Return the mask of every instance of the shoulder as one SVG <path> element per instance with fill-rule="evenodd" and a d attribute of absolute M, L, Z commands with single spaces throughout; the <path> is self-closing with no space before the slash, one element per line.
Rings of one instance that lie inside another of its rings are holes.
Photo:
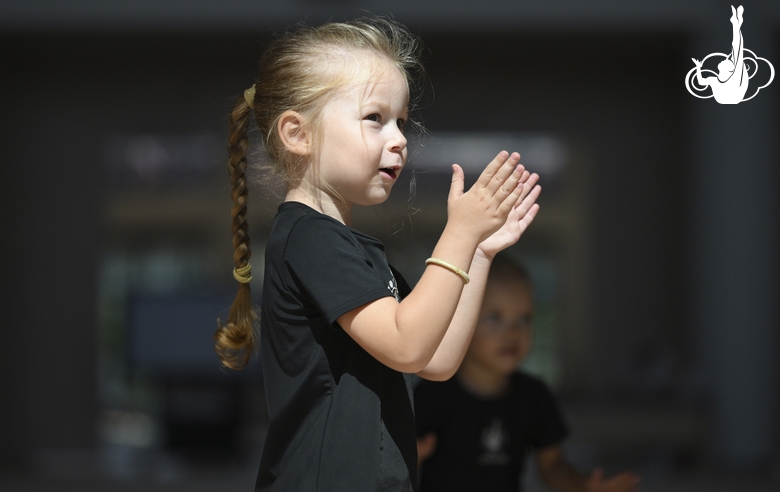
<path fill-rule="evenodd" d="M 352 239 L 352 235 L 348 227 L 333 218 L 312 209 L 305 205 L 295 202 L 287 202 L 282 205 L 289 205 L 280 211 L 280 215 L 284 214 L 286 216 L 283 220 L 290 223 L 290 237 L 300 238 L 317 235 L 321 239 L 337 238 Z"/>
<path fill-rule="evenodd" d="M 285 257 L 305 256 L 314 259 L 325 251 L 344 250 L 361 250 L 360 245 L 349 228 L 333 218 L 318 212 L 303 204 L 295 202 L 286 202 L 281 206 L 273 228 L 277 230 L 286 252 Z"/>
<path fill-rule="evenodd" d="M 521 371 L 513 373 L 511 382 L 514 394 L 528 396 L 537 403 L 544 402 L 555 402 L 556 398 L 546 383 L 539 378 Z"/>

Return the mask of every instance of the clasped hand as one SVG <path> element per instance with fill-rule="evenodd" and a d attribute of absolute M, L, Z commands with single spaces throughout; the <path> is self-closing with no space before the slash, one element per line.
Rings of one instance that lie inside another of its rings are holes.
<path fill-rule="evenodd" d="M 515 243 L 533 220 L 539 209 L 539 205 L 535 203 L 541 191 L 538 173 L 531 174 L 519 163 L 520 155 L 515 152 L 510 154 L 503 150 L 491 162 L 482 173 L 475 184 L 464 194 L 465 177 L 462 168 L 458 164 L 453 164 L 453 178 L 448 201 L 448 219 L 461 228 L 465 235 L 473 234 L 477 240 L 478 252 L 490 258 L 507 247 Z"/>

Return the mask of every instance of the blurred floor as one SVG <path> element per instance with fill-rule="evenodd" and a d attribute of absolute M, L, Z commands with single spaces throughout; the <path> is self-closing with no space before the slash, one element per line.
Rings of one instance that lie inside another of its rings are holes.
<path fill-rule="evenodd" d="M 203 461 L 188 461 L 176 455 L 159 450 L 103 448 L 99 451 L 61 452 L 38 458 L 25 475 L 8 470 L 0 471 L 0 492 L 199 492 L 252 491 L 260 455 L 245 455 L 241 458 Z M 628 468 L 643 476 L 642 492 L 780 492 L 780 462 L 776 463 L 773 471 L 759 475 L 727 473 L 720 468 L 704 463 L 681 472 L 654 465 L 646 460 L 636 460 L 618 465 L 613 459 L 603 463 L 607 477 Z M 544 492 L 549 490 L 540 485 L 533 466 L 526 466 L 529 471 L 524 480 L 525 492 Z M 567 454 L 577 454 L 576 446 L 567 447 Z"/>
<path fill-rule="evenodd" d="M 233 470 L 222 472 L 201 472 L 175 483 L 135 482 L 127 483 L 95 480 L 83 481 L 76 480 L 62 481 L 39 479 L 5 478 L 0 477 L 0 490 L 7 492 L 130 492 L 138 491 L 151 492 L 198 492 L 251 491 L 254 480 L 254 472 Z M 778 492 L 780 488 L 780 481 L 745 478 L 731 478 L 712 475 L 697 475 L 689 477 L 671 478 L 643 482 L 643 492 Z M 545 490 L 529 487 L 528 492 L 534 492 Z"/>

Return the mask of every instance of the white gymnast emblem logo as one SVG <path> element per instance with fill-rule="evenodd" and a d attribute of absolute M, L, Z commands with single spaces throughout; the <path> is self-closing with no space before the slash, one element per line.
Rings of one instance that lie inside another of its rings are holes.
<path fill-rule="evenodd" d="M 744 9 L 741 5 L 735 10 L 732 5 L 732 16 L 730 20 L 732 24 L 732 52 L 728 55 L 721 53 L 712 53 L 700 61 L 692 59 L 696 66 L 687 73 L 685 81 L 687 90 L 696 97 L 704 99 L 714 97 L 719 104 L 737 104 L 751 99 L 756 96 L 761 89 L 769 85 L 774 77 L 774 68 L 770 62 L 744 47 L 741 30 Z M 755 88 L 751 95 L 745 97 L 748 89 L 749 81 L 758 73 L 760 61 L 766 63 L 769 69 L 768 81 L 764 84 Z M 702 67 L 709 58 L 714 58 L 713 62 L 722 59 L 717 66 L 718 72 Z M 708 95 L 701 95 L 696 93 L 706 93 L 708 86 L 713 91 Z M 714 76 L 705 77 L 701 74 L 709 74 Z"/>
<path fill-rule="evenodd" d="M 397 283 L 395 278 L 393 277 L 388 283 L 387 287 L 397 301 L 399 302 L 401 301 L 398 286 L 397 288 Z"/>
<path fill-rule="evenodd" d="M 510 438 L 507 432 L 503 429 L 503 425 L 500 418 L 495 418 L 489 427 L 484 429 L 482 433 L 481 444 L 485 451 L 479 458 L 480 465 L 506 465 L 510 460 L 510 456 L 504 449 L 509 443 Z"/>

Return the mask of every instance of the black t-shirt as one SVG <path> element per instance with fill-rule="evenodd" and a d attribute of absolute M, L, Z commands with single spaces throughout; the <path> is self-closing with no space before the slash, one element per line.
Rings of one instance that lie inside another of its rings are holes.
<path fill-rule="evenodd" d="M 415 391 L 416 427 L 418 438 L 430 432 L 437 434 L 437 446 L 433 455 L 423 463 L 421 471 L 420 492 L 451 491 L 461 490 L 466 491 L 515 492 L 519 490 L 526 453 L 532 449 L 538 449 L 559 443 L 567 436 L 568 431 L 554 397 L 541 381 L 522 373 L 513 373 L 509 388 L 504 396 L 492 399 L 479 398 L 463 388 L 456 377 L 442 383 L 423 381 Z"/>
<path fill-rule="evenodd" d="M 260 352 L 270 419 L 255 491 L 416 491 L 416 452 L 411 377 L 391 369 L 377 361 L 344 332 L 337 322 L 339 316 L 381 297 L 392 296 L 399 300 L 411 291 L 403 278 L 388 265 L 382 243 L 298 202 L 285 202 L 280 206 L 267 244 L 261 314 Z"/>

